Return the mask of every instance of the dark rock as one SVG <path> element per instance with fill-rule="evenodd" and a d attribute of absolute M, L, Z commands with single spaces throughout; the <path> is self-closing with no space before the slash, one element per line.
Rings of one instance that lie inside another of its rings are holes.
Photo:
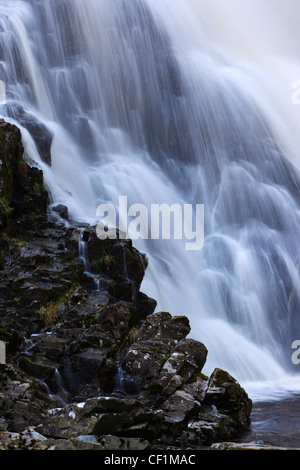
<path fill-rule="evenodd" d="M 201 446 L 235 438 L 248 427 L 252 402 L 237 381 L 226 372 L 217 368 L 209 379 L 201 373 L 207 357 L 206 347 L 201 343 L 189 338 L 190 324 L 186 316 L 173 316 L 166 312 L 153 313 L 157 302 L 139 291 L 148 260 L 134 248 L 130 240 L 98 240 L 95 227 L 75 225 L 73 221 L 66 224 L 67 208 L 58 206 L 47 214 L 47 193 L 43 186 L 43 176 L 40 170 L 31 167 L 24 161 L 20 130 L 0 120 L 0 199 L 0 229 L 2 233 L 0 240 L 0 339 L 7 344 L 9 366 L 0 366 L 0 428 L 5 429 L 0 434 L 0 447 L 18 449 L 56 449 L 65 450 L 142 449 L 147 448 Z M 86 244 L 90 266 L 90 273 L 79 256 L 79 241 Z M 30 426 L 30 433 L 36 433 L 36 444 L 32 434 L 24 434 Z"/>
<path fill-rule="evenodd" d="M 120 277 L 132 282 L 132 298 L 135 299 L 137 295 L 148 264 L 146 256 L 137 251 L 132 245 L 131 240 L 113 240 L 109 239 L 103 240 L 99 240 L 96 233 L 96 227 L 91 227 L 89 231 L 89 236 L 87 241 L 89 254 L 94 274 L 104 273 L 112 279 L 119 281 Z"/>
<path fill-rule="evenodd" d="M 175 346 L 179 341 L 187 336 L 190 332 L 190 326 L 188 318 L 183 316 L 172 317 L 170 313 L 164 312 L 159 312 L 148 316 L 145 320 L 140 330 L 139 335 L 139 341 L 152 340 L 166 340 L 170 345 Z"/>
<path fill-rule="evenodd" d="M 215 442 L 219 442 L 236 438 L 238 433 L 233 419 L 229 416 L 218 411 L 218 409 L 213 405 L 211 406 L 202 406 L 199 411 L 190 421 L 186 429 L 185 436 L 186 442 L 196 442 L 208 446 Z"/>
<path fill-rule="evenodd" d="M 170 356 L 163 366 L 160 373 L 156 379 L 156 383 L 160 385 L 166 394 L 170 393 L 170 389 L 172 392 L 172 383 L 174 387 L 174 376 L 177 378 L 175 383 L 179 384 L 178 377 L 180 377 L 183 384 L 187 383 L 192 378 L 193 374 L 201 372 L 204 365 L 205 365 L 207 356 L 207 349 L 203 344 L 192 339 L 182 339 L 173 350 Z"/>
<path fill-rule="evenodd" d="M 138 310 L 141 319 L 146 319 L 147 317 L 148 316 L 153 314 L 156 308 L 157 304 L 156 300 L 149 297 L 145 294 L 141 292 L 139 292 L 136 298 L 136 306 Z"/>
<path fill-rule="evenodd" d="M 236 427 L 239 430 L 243 430 L 249 423 L 252 406 L 252 402 L 245 391 L 235 379 L 227 372 L 220 369 L 215 369 L 208 382 L 208 387 L 205 398 L 204 403 L 207 404 L 216 406 L 220 410 L 227 414 L 235 421 Z"/>
<path fill-rule="evenodd" d="M 102 366 L 98 371 L 98 375 L 99 385 L 102 391 L 106 393 L 110 393 L 113 391 L 114 385 L 114 378 L 117 373 L 118 369 L 118 367 L 116 361 L 112 359 L 108 359 Z"/>
<path fill-rule="evenodd" d="M 159 379 L 168 374 L 169 381 L 172 375 L 175 375 L 177 371 L 167 362 L 171 355 L 174 349 L 185 336 L 189 333 L 190 329 L 189 320 L 185 317 L 172 317 L 168 312 L 158 312 L 147 317 L 141 327 L 138 336 L 138 340 L 122 352 L 121 363 L 124 369 L 137 379 L 140 384 L 145 384 L 150 385 L 149 381 L 155 378 L 155 384 L 161 389 L 164 385 L 159 383 Z M 159 373 L 165 366 L 165 371 L 160 376 Z"/>
<path fill-rule="evenodd" d="M 182 423 L 187 420 L 188 416 L 194 414 L 196 409 L 200 408 L 200 403 L 195 400 L 194 397 L 186 392 L 179 390 L 181 391 L 177 391 L 164 402 L 162 409 L 164 412 L 164 420 L 174 424 Z"/>
<path fill-rule="evenodd" d="M 118 435 L 125 437 L 142 437 L 155 435 L 159 426 L 161 415 L 148 409 L 142 402 L 135 400 L 120 399 L 107 397 L 101 397 L 88 400 L 84 403 L 80 403 L 76 405 L 69 405 L 61 409 L 56 409 L 50 412 L 39 428 L 39 432 L 46 436 L 69 439 L 82 435 L 96 435 L 101 436 L 109 434 Z"/>
<path fill-rule="evenodd" d="M 100 443 L 104 450 L 111 451 L 142 451 L 150 449 L 150 444 L 147 440 L 140 438 L 131 438 L 119 437 L 111 435 L 105 435 L 98 438 L 99 443 Z"/>
<path fill-rule="evenodd" d="M 16 353 L 20 346 L 23 342 L 24 341 L 24 337 L 17 331 L 13 329 L 9 328 L 1 328 L 0 326 L 0 340 L 6 343 L 6 351 L 7 355 L 10 355 Z"/>
<path fill-rule="evenodd" d="M 71 356 L 64 356 L 62 360 L 62 366 L 60 370 L 63 381 L 69 393 L 74 397 L 80 394 L 86 385 L 94 381 L 98 376 L 98 372 L 102 365 L 106 357 L 105 353 L 98 350 L 91 349 Z M 98 389 L 98 382 L 97 387 Z"/>
<path fill-rule="evenodd" d="M 125 302 L 118 302 L 118 303 L 105 307 L 100 311 L 99 320 L 107 329 L 112 335 L 116 342 L 124 342 L 132 328 L 137 326 L 139 320 L 139 316 L 137 310 L 135 306 L 129 303 Z"/>
<path fill-rule="evenodd" d="M 52 375 L 55 371 L 59 365 L 54 363 L 39 359 L 35 360 L 31 358 L 24 356 L 19 359 L 19 365 L 21 369 L 25 372 L 27 372 L 30 376 L 41 379 L 45 379 Z"/>
<path fill-rule="evenodd" d="M 62 219 L 69 220 L 69 214 L 68 209 L 65 205 L 59 204 L 52 207 L 52 211 L 53 211 L 59 215 Z"/>
<path fill-rule="evenodd" d="M 20 130 L 16 127 L 1 120 L 0 125 L 0 212 L 0 229 L 14 235 L 32 230 L 39 223 L 45 219 L 47 210 L 48 193 L 44 187 L 43 182 L 43 175 L 42 171 L 27 164 L 24 159 L 24 151 L 22 143 Z"/>
<path fill-rule="evenodd" d="M 53 136 L 52 132 L 41 122 L 34 116 L 25 111 L 23 107 L 16 103 L 12 103 L 14 104 L 5 105 L 5 114 L 10 117 L 14 118 L 23 127 L 30 133 L 35 143 L 40 156 L 43 161 L 49 165 L 51 165 L 51 148 L 52 144 Z"/>

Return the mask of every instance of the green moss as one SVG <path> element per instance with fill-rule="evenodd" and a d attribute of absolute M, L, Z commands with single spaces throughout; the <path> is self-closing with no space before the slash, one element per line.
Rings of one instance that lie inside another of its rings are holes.
<path fill-rule="evenodd" d="M 193 383 L 197 381 L 198 377 L 199 378 L 206 381 L 207 379 L 208 381 L 208 377 L 204 374 L 201 372 L 198 372 L 194 373 L 189 381 L 189 383 Z"/>
<path fill-rule="evenodd" d="M 10 332 L 2 328 L 0 328 L 0 336 L 5 338 L 9 340 L 12 338 L 13 334 Z"/>
<path fill-rule="evenodd" d="M 146 387 L 147 392 L 150 393 L 156 394 L 160 392 L 161 390 L 161 386 L 155 383 L 153 384 L 148 384 Z"/>
<path fill-rule="evenodd" d="M 115 261 L 114 257 L 110 253 L 104 252 L 103 256 L 100 258 L 96 260 L 92 260 L 92 267 L 94 271 L 95 272 L 109 271 L 114 265 Z"/>
<path fill-rule="evenodd" d="M 224 383 L 228 382 L 228 372 L 225 371 L 221 369 L 217 369 L 214 376 L 216 382 L 220 384 L 224 384 Z"/>
<path fill-rule="evenodd" d="M 7 217 L 8 216 L 12 213 L 13 209 L 10 204 L 6 196 L 4 196 L 0 198 L 0 212 L 2 215 Z"/>
<path fill-rule="evenodd" d="M 170 358 L 171 354 L 166 354 L 160 361 L 161 366 L 165 366 L 164 365 L 168 360 Z"/>
<path fill-rule="evenodd" d="M 151 350 L 153 351 L 153 352 L 160 355 L 162 354 L 166 354 L 165 353 L 163 350 L 156 348 L 155 348 Z"/>
<path fill-rule="evenodd" d="M 28 242 L 19 239 L 14 237 L 9 237 L 5 236 L 4 239 L 7 241 L 9 248 L 10 251 L 14 249 L 21 251 L 21 249 L 28 245 Z"/>

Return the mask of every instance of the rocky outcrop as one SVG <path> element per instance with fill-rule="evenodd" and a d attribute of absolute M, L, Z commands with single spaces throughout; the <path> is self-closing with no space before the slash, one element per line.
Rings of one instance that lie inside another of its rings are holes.
<path fill-rule="evenodd" d="M 202 372 L 208 354 L 205 345 L 190 338 L 190 323 L 186 316 L 173 316 L 167 312 L 155 312 L 156 302 L 139 290 L 148 264 L 146 256 L 137 251 L 129 240 L 98 240 L 95 227 L 81 227 L 69 219 L 67 208 L 60 207 L 46 213 L 47 193 L 43 188 L 39 197 L 33 189 L 38 181 L 42 185 L 42 174 L 24 162 L 20 134 L 16 128 L 3 122 L 0 127 L 1 156 L 0 191 L 10 209 L 1 212 L 0 338 L 7 346 L 7 365 L 0 366 L 0 447 L 6 449 L 112 450 L 116 449 L 199 448 L 237 437 L 248 427 L 251 410 L 251 400 L 234 378 L 224 371 L 217 369 L 207 378 Z"/>
<path fill-rule="evenodd" d="M 28 131 L 32 138 L 43 161 L 49 165 L 51 165 L 51 151 L 53 136 L 48 127 L 31 114 L 24 110 L 24 108 L 17 103 L 11 103 L 4 105 L 4 110 L 3 110 L 6 116 L 10 117 L 17 120 L 20 125 Z"/>
<path fill-rule="evenodd" d="M 27 164 L 24 159 L 24 150 L 22 145 L 20 129 L 0 119 L 0 152 L 1 156 L 0 163 L 0 230 L 2 234 L 1 244 L 3 248 L 4 239 L 3 234 L 13 237 L 30 232 L 46 217 L 47 209 L 48 193 L 44 186 L 42 171 Z"/>

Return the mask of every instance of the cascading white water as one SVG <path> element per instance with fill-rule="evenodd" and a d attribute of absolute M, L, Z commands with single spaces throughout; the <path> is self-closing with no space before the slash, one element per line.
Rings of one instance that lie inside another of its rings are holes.
<path fill-rule="evenodd" d="M 73 218 L 95 223 L 97 205 L 110 201 L 117 207 L 119 196 L 126 195 L 130 204 L 205 204 L 205 245 L 200 252 L 186 252 L 184 240 L 139 240 L 134 244 L 148 255 L 150 262 L 142 289 L 158 301 L 158 308 L 190 317 L 193 338 L 205 342 L 209 352 L 206 370 L 210 373 L 214 367 L 224 367 L 240 381 L 280 380 L 297 371 L 291 361 L 291 343 L 300 337 L 299 317 L 300 294 L 299 251 L 298 244 L 300 229 L 299 190 L 300 173 L 299 110 L 291 101 L 291 83 L 300 77 L 300 51 L 295 45 L 300 17 L 300 6 L 293 0 L 288 5 L 282 0 L 244 1 L 193 0 L 0 0 L 0 79 L 6 83 L 7 103 L 1 107 L 0 113 L 22 126 L 26 154 L 43 169 L 53 202 L 66 204 Z M 24 113 L 43 123 L 53 134 L 51 167 L 45 163 L 24 124 Z"/>

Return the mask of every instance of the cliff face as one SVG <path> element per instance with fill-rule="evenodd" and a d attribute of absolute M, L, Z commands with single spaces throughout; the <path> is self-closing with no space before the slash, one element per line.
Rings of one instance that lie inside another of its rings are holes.
<path fill-rule="evenodd" d="M 43 184 L 43 173 L 38 169 L 30 166 L 25 162 L 20 130 L 16 127 L 0 119 L 0 153 L 1 157 L 0 162 L 0 229 L 2 233 L 6 233 L 11 236 L 16 236 L 20 233 L 23 237 L 26 231 L 31 232 L 40 222 L 46 218 L 48 194 Z"/>
<path fill-rule="evenodd" d="M 206 346 L 187 337 L 190 332 L 189 320 L 185 316 L 173 317 L 168 312 L 155 312 L 156 302 L 141 292 L 140 288 L 147 264 L 146 256 L 138 252 L 128 240 L 98 240 L 94 227 L 81 227 L 68 219 L 67 209 L 60 207 L 47 215 L 47 192 L 44 188 L 42 172 L 24 162 L 20 131 L 16 127 L 0 122 L 0 219 L 1 227 L 0 314 L 0 339 L 7 344 L 7 365 L 0 366 L 0 447 L 7 449 L 140 449 L 200 447 L 236 437 L 248 427 L 251 410 L 251 400 L 233 377 L 217 368 L 209 378 L 201 373 L 207 354 Z"/>

